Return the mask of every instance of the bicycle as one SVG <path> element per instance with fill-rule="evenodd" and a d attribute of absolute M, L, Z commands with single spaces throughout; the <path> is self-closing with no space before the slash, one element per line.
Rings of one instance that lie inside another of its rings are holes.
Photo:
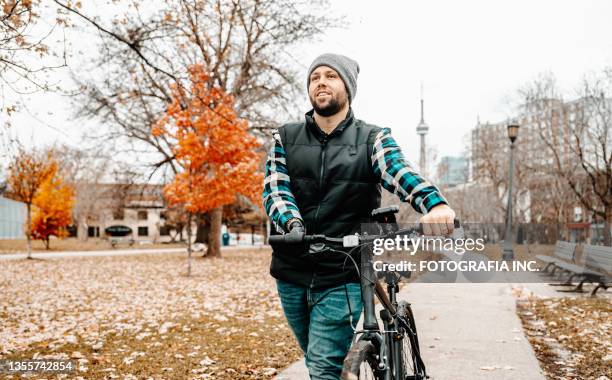
<path fill-rule="evenodd" d="M 372 245 L 375 239 L 383 239 L 406 235 L 412 238 L 418 238 L 422 233 L 422 226 L 404 229 L 399 229 L 394 215 L 400 210 L 396 205 L 374 210 L 371 215 L 375 223 L 366 225 L 366 230 L 361 234 L 351 235 L 340 238 L 328 237 L 324 235 L 304 235 L 298 240 L 289 235 L 277 235 L 269 237 L 269 244 L 299 244 L 318 245 L 314 252 L 324 252 L 328 250 L 345 253 L 355 266 L 360 278 L 364 317 L 362 330 L 355 330 L 352 344 L 344 361 L 342 375 L 343 380 L 371 379 L 382 380 L 423 380 L 429 378 L 420 351 L 417 331 L 411 304 L 405 301 L 397 301 L 396 296 L 401 278 L 408 278 L 411 272 L 386 272 L 382 277 L 387 286 L 385 291 L 374 270 L 372 263 L 373 256 Z M 375 295 L 383 307 L 379 314 L 383 325 L 382 331 L 375 314 Z M 347 248 L 352 248 L 348 253 L 324 246 L 328 243 L 341 244 Z M 360 249 L 360 266 L 351 255 L 355 249 Z M 459 222 L 455 219 L 455 227 L 459 228 Z"/>

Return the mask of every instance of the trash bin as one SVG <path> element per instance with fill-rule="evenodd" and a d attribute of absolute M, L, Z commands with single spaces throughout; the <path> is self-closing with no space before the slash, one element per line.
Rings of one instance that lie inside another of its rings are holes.
<path fill-rule="evenodd" d="M 230 236 L 228 232 L 222 234 L 222 242 L 223 246 L 228 246 L 230 242 Z"/>

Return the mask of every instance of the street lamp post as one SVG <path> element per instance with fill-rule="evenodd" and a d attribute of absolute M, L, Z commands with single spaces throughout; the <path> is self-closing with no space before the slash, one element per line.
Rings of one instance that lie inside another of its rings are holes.
<path fill-rule="evenodd" d="M 506 222 L 504 240 L 502 246 L 502 257 L 504 261 L 514 261 L 512 224 L 512 189 L 514 165 L 514 155 L 515 141 L 518 135 L 519 126 L 518 124 L 510 123 L 507 128 L 508 136 L 510 140 L 510 156 L 509 171 L 508 192 L 506 216 Z"/>

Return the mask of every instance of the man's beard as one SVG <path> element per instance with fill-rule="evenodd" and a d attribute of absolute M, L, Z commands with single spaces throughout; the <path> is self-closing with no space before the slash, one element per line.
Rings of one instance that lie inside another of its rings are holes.
<path fill-rule="evenodd" d="M 346 98 L 343 102 L 339 102 L 335 97 L 331 97 L 333 98 L 324 106 L 320 107 L 313 98 L 310 98 L 311 104 L 317 114 L 324 117 L 328 117 L 334 115 L 340 111 L 344 107 L 346 103 Z"/>

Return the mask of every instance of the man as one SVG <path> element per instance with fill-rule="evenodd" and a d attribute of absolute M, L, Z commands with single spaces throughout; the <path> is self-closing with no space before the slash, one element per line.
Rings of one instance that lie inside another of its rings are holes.
<path fill-rule="evenodd" d="M 354 60 L 338 54 L 324 54 L 315 59 L 308 71 L 307 82 L 308 93 L 313 109 L 307 113 L 303 122 L 287 124 L 274 133 L 275 144 L 268 157 L 264 182 L 263 203 L 273 225 L 275 234 L 323 234 L 329 236 L 340 237 L 358 232 L 362 223 L 370 221 L 371 211 L 380 206 L 381 193 L 380 185 L 425 214 L 420 220 L 425 226 L 425 232 L 437 235 L 452 232 L 454 213 L 438 190 L 408 166 L 399 147 L 390 135 L 390 130 L 371 125 L 355 118 L 350 105 L 356 94 L 359 66 Z M 353 329 L 363 308 L 358 277 L 354 266 L 346 264 L 344 253 L 331 251 L 309 254 L 307 247 L 274 246 L 270 274 L 277 279 L 277 287 L 285 315 L 305 355 L 307 367 L 312 379 L 338 379 L 353 335 Z"/>

